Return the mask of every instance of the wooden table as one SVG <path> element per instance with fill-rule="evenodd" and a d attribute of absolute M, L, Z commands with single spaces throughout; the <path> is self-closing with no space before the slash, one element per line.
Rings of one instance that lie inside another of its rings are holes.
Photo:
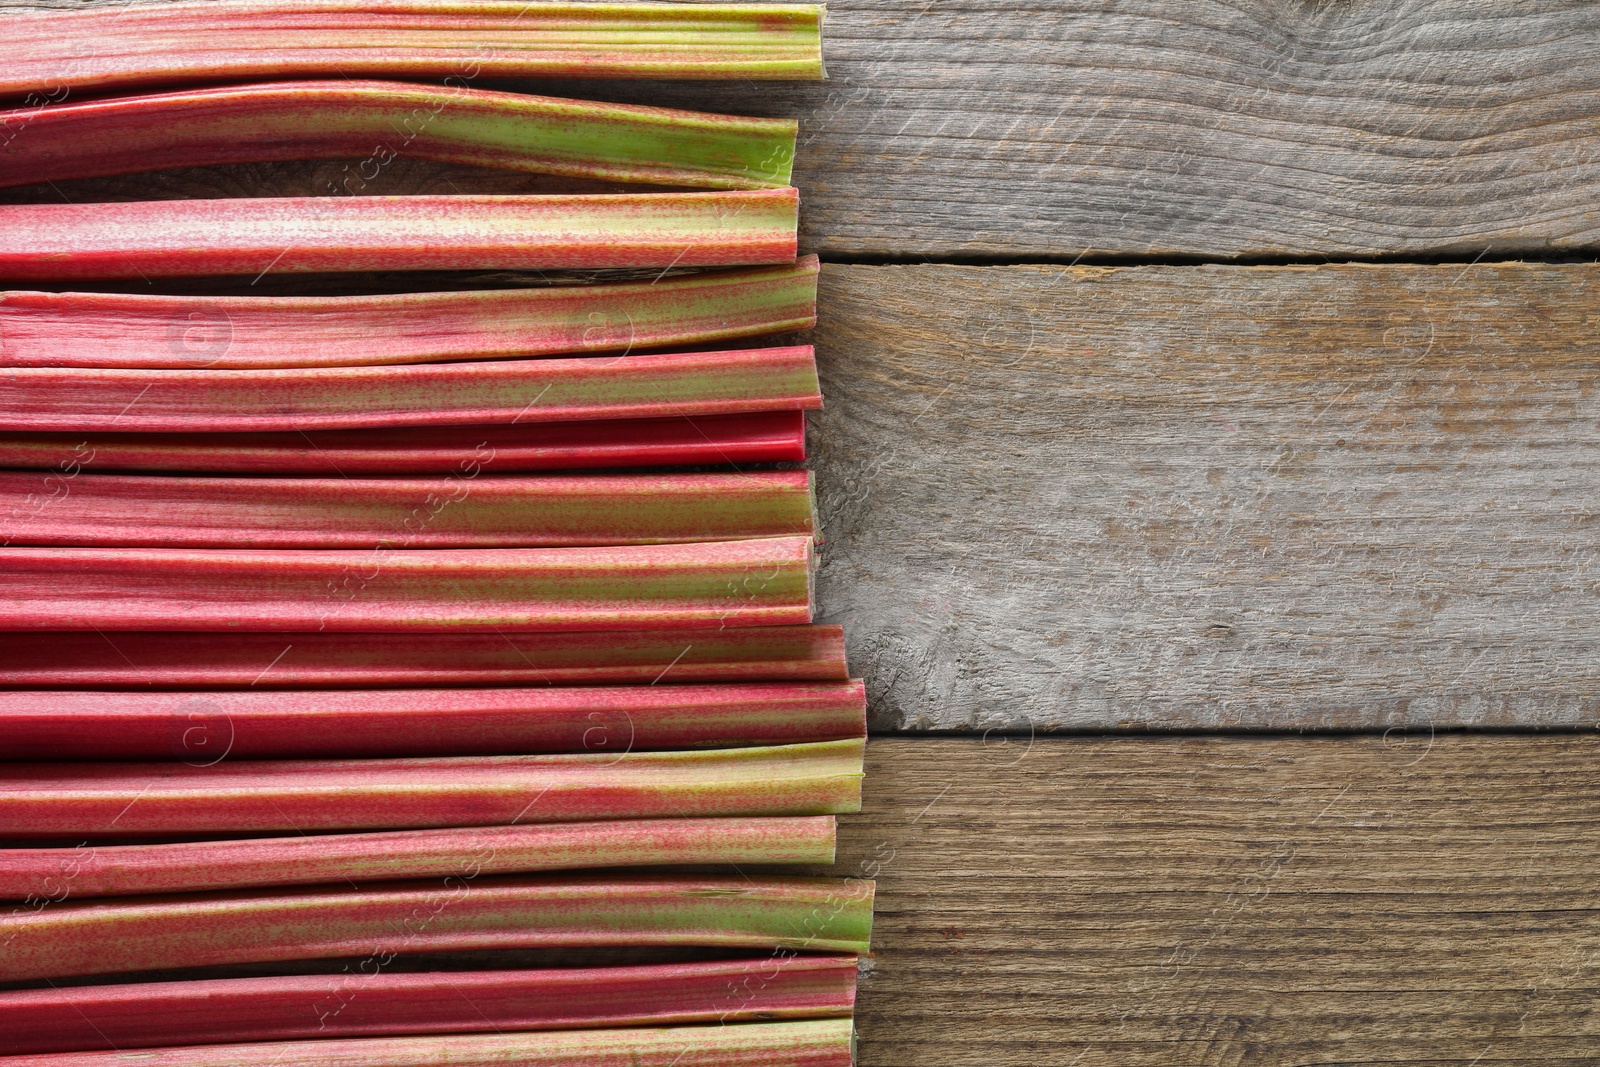
<path fill-rule="evenodd" d="M 805 245 L 825 258 L 819 346 L 829 407 L 812 425 L 826 542 L 819 608 L 849 629 L 854 669 L 868 678 L 874 729 L 866 812 L 848 821 L 840 871 L 882 878 L 877 949 L 861 986 L 862 1063 L 890 1065 L 1189 1065 L 1594 1063 L 1600 1056 L 1600 571 L 1594 546 L 1600 502 L 1600 290 L 1592 257 L 1600 234 L 1600 8 L 1574 0 L 1487 3 L 1260 0 L 837 0 L 828 18 L 830 81 L 823 86 L 524 84 L 575 95 L 801 118 Z M 305 193 L 323 188 L 338 163 L 212 169 L 23 191 L 12 198 Z M 521 191 L 536 180 L 399 159 L 373 192 Z"/>

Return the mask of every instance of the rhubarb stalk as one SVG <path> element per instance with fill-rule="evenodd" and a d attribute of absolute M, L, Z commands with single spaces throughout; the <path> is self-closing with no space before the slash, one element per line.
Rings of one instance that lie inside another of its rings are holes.
<path fill-rule="evenodd" d="M 405 829 L 658 817 L 825 815 L 859 810 L 864 741 L 854 740 L 785 746 L 655 753 L 609 753 L 388 760 L 228 761 L 217 763 L 0 763 L 0 824 L 8 838 L 88 837 L 226 832 L 274 832 Z"/>
<path fill-rule="evenodd" d="M 26 1056 L 13 1060 L 7 1067 L 127 1067 L 132 1061 L 143 1067 L 483 1067 L 728 1067 L 851 1067 L 853 1060 L 853 1026 L 849 1019 L 820 1019 L 710 1026 L 686 1026 L 657 1029 L 637 1028 L 308 1041 L 157 1049 L 131 1056 L 116 1052 Z"/>
<path fill-rule="evenodd" d="M 0 849 L 0 899 L 58 903 L 82 898 L 278 886 L 362 882 L 460 875 L 466 862 L 479 874 L 505 874 L 576 869 L 695 864 L 832 864 L 836 837 L 833 815 L 789 818 L 723 818 L 659 819 L 305 836 L 147 845 Z M 0 1032 L 4 1031 L 3 998 L 0 994 Z"/>
<path fill-rule="evenodd" d="M 517 0 L 440 3 L 411 0 L 233 0 L 221 3 L 182 2 L 74 11 L 9 12 L 3 17 L 8 53 L 0 93 L 53 93 L 188 81 L 231 81 L 281 76 L 426 78 L 461 86 L 477 78 L 581 77 L 731 79 L 820 79 L 822 6 L 802 4 L 527 3 Z"/>
<path fill-rule="evenodd" d="M 380 954 L 549 947 L 670 945 L 865 953 L 869 946 L 873 893 L 871 880 L 729 875 L 582 875 L 481 877 L 465 873 L 440 881 L 387 883 L 364 887 L 282 889 L 75 901 L 0 915 L 0 980 L 15 981 L 146 970 Z"/>
<path fill-rule="evenodd" d="M 0 277 L 46 281 L 307 272 L 725 266 L 794 262 L 796 257 L 797 193 L 792 189 L 749 191 L 583 195 L 452 195 L 268 198 L 0 205 Z"/>
<path fill-rule="evenodd" d="M 44 507 L 29 504 L 47 498 L 39 473 L 0 471 L 0 545 L 255 548 L 348 548 L 381 545 L 408 548 L 559 547 L 697 542 L 813 534 L 810 477 L 806 471 L 683 474 L 500 476 L 411 479 L 206 478 L 84 474 L 64 484 L 68 490 Z"/>
<path fill-rule="evenodd" d="M 0 129 L 19 131 L 0 151 L 0 187 L 172 168 L 299 159 L 363 159 L 331 191 L 360 194 L 368 182 L 365 176 L 398 156 L 592 179 L 718 189 L 780 188 L 789 184 L 797 126 L 793 120 L 749 118 L 479 90 L 457 84 L 445 87 L 394 82 L 330 80 L 239 85 L 0 111 Z"/>
<path fill-rule="evenodd" d="M 793 347 L 594 358 L 272 370 L 20 368 L 0 375 L 0 431 L 203 433 L 571 421 L 812 409 L 822 406 L 812 347 Z"/>
<path fill-rule="evenodd" d="M 836 625 L 731 628 L 683 634 L 675 631 L 611 631 L 568 633 L 304 633 L 286 637 L 275 633 L 201 632 L 118 633 L 57 631 L 0 633 L 0 684 L 23 688 L 194 689 L 364 688 L 411 687 L 645 685 L 720 682 L 842 682 L 848 678 L 842 629 Z"/>
<path fill-rule="evenodd" d="M 0 548 L 0 630 L 212 630 L 295 631 L 518 630 L 545 631 L 647 628 L 718 629 L 728 626 L 801 624 L 811 622 L 811 540 L 792 537 L 682 545 L 558 549 L 292 550 Z"/>
<path fill-rule="evenodd" d="M 0 992 L 0 1055 L 367 1036 L 594 1029 L 849 1016 L 854 1005 L 857 962 L 853 956 L 789 956 L 732 960 L 589 968 L 312 975 L 87 986 Z"/>
<path fill-rule="evenodd" d="M 806 257 L 791 266 L 687 274 L 651 282 L 350 297 L 251 297 L 135 295 L 14 291 L 0 294 L 0 366 L 249 369 L 348 366 L 534 357 L 615 351 L 634 352 L 806 329 L 815 323 L 816 257 Z"/>
<path fill-rule="evenodd" d="M 0 433 L 0 466 L 46 470 L 56 478 L 41 485 L 40 502 L 70 491 L 60 476 L 74 476 L 84 469 L 343 476 L 370 474 L 450 474 L 473 476 L 487 468 L 502 473 L 548 470 L 799 461 L 806 457 L 804 411 L 774 411 L 749 414 L 557 423 L 537 423 L 307 432 L 184 434 L 112 433 Z"/>
<path fill-rule="evenodd" d="M 866 737 L 865 696 L 861 681 L 844 682 L 546 688 L 163 692 L 0 691 L 0 734 L 9 760 L 179 760 L 486 755 L 556 752 L 610 752 L 784 744 Z"/>

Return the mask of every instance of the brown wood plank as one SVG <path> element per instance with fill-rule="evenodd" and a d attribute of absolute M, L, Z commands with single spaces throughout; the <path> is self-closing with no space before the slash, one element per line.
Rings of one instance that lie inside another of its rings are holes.
<path fill-rule="evenodd" d="M 557 93 L 801 118 L 804 131 L 796 182 L 805 194 L 805 244 L 833 255 L 1276 256 L 1537 252 L 1595 246 L 1600 230 L 1593 193 L 1600 172 L 1600 9 L 1579 0 L 1528 0 L 1513 6 L 1420 0 L 1391 3 L 1315 3 L 1287 0 L 834 0 L 826 27 L 830 81 L 823 85 L 548 83 L 538 88 Z M 141 184 L 73 183 L 67 194 L 85 200 L 135 189 L 155 195 L 309 194 L 342 179 L 340 165 L 218 168 Z M 465 168 L 438 168 L 401 158 L 372 183 L 369 192 L 513 191 L 527 180 Z M 4 1 L 0 7 L 82 6 L 80 0 Z"/>
<path fill-rule="evenodd" d="M 862 1067 L 1034 1067 L 1283 1067 L 1296 1064 L 1591 1064 L 1600 1040 L 1600 737 L 1585 735 L 1398 735 L 1336 738 L 875 739 L 869 746 L 864 811 L 842 819 L 838 875 L 879 879 L 873 956 L 865 961 L 858 1010 Z M 395 970 L 640 962 L 629 953 L 578 950 L 561 953 L 466 953 L 400 957 Z M 141 979 L 299 972 L 356 973 L 361 958 L 140 975 Z"/>
<path fill-rule="evenodd" d="M 1000 746 L 971 740 L 880 739 L 870 745 L 865 812 L 844 822 L 840 868 L 880 877 L 876 930 L 858 1007 L 863 1067 L 1052 1065 L 1142 1067 L 1326 1064 L 1593 1064 L 1600 1033 L 1600 894 L 1595 877 L 1600 840 L 1600 739 L 1582 736 L 1440 736 L 1320 739 L 1056 739 Z"/>
<path fill-rule="evenodd" d="M 1600 719 L 1595 501 L 1600 500 L 1600 291 L 1594 264 L 1440 266 L 1033 268 L 826 265 L 817 340 L 828 408 L 813 418 L 813 451 L 825 538 L 818 605 L 824 620 L 846 624 L 854 670 L 867 676 L 875 727 L 1043 730 L 1594 726 Z"/>

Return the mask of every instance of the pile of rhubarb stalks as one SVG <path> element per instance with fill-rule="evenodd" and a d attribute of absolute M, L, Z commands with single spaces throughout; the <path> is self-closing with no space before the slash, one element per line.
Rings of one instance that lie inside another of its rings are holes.
<path fill-rule="evenodd" d="M 797 257 L 796 123 L 534 96 L 484 87 L 503 78 L 820 79 L 822 9 L 813 6 L 312 0 L 180 2 L 0 14 L 0 186 L 54 188 L 59 198 L 0 207 L 0 554 L 0 1067 L 592 1064 L 664 1067 L 849 1065 L 857 956 L 869 949 L 872 881 L 814 874 L 834 861 L 836 814 L 859 810 L 866 708 L 837 627 L 812 624 L 814 501 L 804 458 L 805 411 L 822 404 L 811 347 L 773 341 L 814 325 L 817 260 Z M 85 202 L 70 182 L 150 170 L 290 160 L 346 161 L 342 179 L 300 197 Z M 553 195 L 383 195 L 383 169 L 399 156 L 556 176 L 606 191 Z M 261 279 L 294 272 L 346 276 L 306 281 L 295 297 Z M 568 284 L 532 285 L 533 272 L 598 270 Z"/>

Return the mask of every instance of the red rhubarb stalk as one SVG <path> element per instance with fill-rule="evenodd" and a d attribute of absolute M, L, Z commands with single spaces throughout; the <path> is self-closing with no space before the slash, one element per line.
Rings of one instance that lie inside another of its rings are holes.
<path fill-rule="evenodd" d="M 859 810 L 864 742 L 855 740 L 771 747 L 657 753 L 585 754 L 395 760 L 225 761 L 218 763 L 0 763 L 0 826 L 10 838 L 400 829 L 663 817 L 825 815 Z"/>
<path fill-rule="evenodd" d="M 542 357 L 565 354 L 648 350 L 811 328 L 815 321 L 816 257 L 806 257 L 793 265 L 677 276 L 660 280 L 601 285 L 367 296 L 252 297 L 135 295 L 19 291 L 0 294 L 0 366 L 258 369 Z"/>
<path fill-rule="evenodd" d="M 488 468 L 501 473 L 547 470 L 803 461 L 805 457 L 805 414 L 801 411 L 776 411 L 750 414 L 577 422 L 242 434 L 46 433 L 0 433 L 0 466 L 46 470 L 56 475 L 75 475 L 84 469 L 348 476 L 367 474 L 453 474 L 473 476 Z M 59 479 L 42 486 L 42 498 L 68 492 Z"/>
<path fill-rule="evenodd" d="M 0 849 L 0 898 L 53 905 L 69 899 L 274 886 L 361 882 L 461 875 L 465 864 L 478 874 L 506 874 L 588 868 L 696 864 L 832 864 L 834 857 L 834 817 L 658 819 L 304 836 L 124 846 Z M 4 1032 L 3 998 L 0 994 L 0 1033 Z"/>
<path fill-rule="evenodd" d="M 0 205 L 0 277 L 21 280 L 65 280 L 307 272 L 725 266 L 794 262 L 796 257 L 797 193 L 792 189 L 750 191 L 582 195 L 434 195 L 186 200 Z"/>
<path fill-rule="evenodd" d="M 15 981 L 160 969 L 378 954 L 581 946 L 662 945 L 785 949 L 864 953 L 869 949 L 873 892 L 871 880 L 727 875 L 608 875 L 473 877 L 468 873 L 438 881 L 387 883 L 368 887 L 302 888 L 72 901 L 0 915 L 0 980 Z"/>
<path fill-rule="evenodd" d="M 0 545 L 261 548 L 355 548 L 381 545 L 403 548 L 549 547 L 680 543 L 813 534 L 810 477 L 807 471 L 673 474 L 502 476 L 408 479 L 209 478 L 87 474 L 62 482 L 66 491 L 51 499 L 38 472 L 0 472 Z"/>
<path fill-rule="evenodd" d="M 636 685 L 723 682 L 839 682 L 848 679 L 842 628 L 830 625 L 732 628 L 683 634 L 677 631 L 611 631 L 568 633 L 378 633 L 296 634 L 217 632 L 106 633 L 61 631 L 0 633 L 0 685 L 28 688 L 191 689 L 244 688 L 334 688 Z"/>
<path fill-rule="evenodd" d="M 693 629 L 810 623 L 812 542 L 804 536 L 682 545 L 558 549 L 292 550 L 0 548 L 0 630 L 198 630 L 309 631 L 504 630 L 558 631 L 645 628 Z"/>
<path fill-rule="evenodd" d="M 479 90 L 460 84 L 441 86 L 379 81 L 328 80 L 228 86 L 0 111 L 0 130 L 18 131 L 0 150 L 0 187 L 173 168 L 302 159 L 358 159 L 326 191 L 357 194 L 396 157 L 408 157 L 592 179 L 718 189 L 780 188 L 789 184 L 797 126 L 793 120 L 750 118 Z"/>
<path fill-rule="evenodd" d="M 853 1025 L 848 1018 L 661 1028 L 591 1029 L 516 1033 L 325 1040 L 157 1049 L 131 1056 L 118 1052 L 78 1053 L 18 1057 L 7 1067 L 125 1067 L 134 1061 L 142 1067 L 482 1067 L 728 1067 L 851 1067 L 853 1060 Z"/>
<path fill-rule="evenodd" d="M 0 93 L 37 93 L 57 100 L 62 90 L 290 76 L 425 78 L 462 86 L 477 78 L 568 77 L 735 79 L 821 79 L 821 5 L 804 4 L 698 4 L 487 2 L 447 3 L 394 0 L 233 0 L 222 3 L 171 3 L 77 11 L 8 12 L 3 19 L 8 52 Z"/>
<path fill-rule="evenodd" d="M 543 688 L 168 692 L 0 691 L 0 737 L 9 760 L 179 760 L 486 755 L 556 752 L 608 752 L 782 744 L 866 737 L 865 696 L 861 681 L 843 682 Z"/>
<path fill-rule="evenodd" d="M 0 431 L 205 433 L 595 420 L 820 408 L 821 401 L 812 347 L 792 347 L 593 358 L 271 370 L 21 368 L 0 374 Z"/>
<path fill-rule="evenodd" d="M 84 1051 L 317 1038 L 638 1027 L 783 1019 L 848 1017 L 854 1007 L 857 966 L 856 957 L 791 956 L 594 968 L 314 975 L 88 986 L 0 992 L 0 1054 Z"/>

